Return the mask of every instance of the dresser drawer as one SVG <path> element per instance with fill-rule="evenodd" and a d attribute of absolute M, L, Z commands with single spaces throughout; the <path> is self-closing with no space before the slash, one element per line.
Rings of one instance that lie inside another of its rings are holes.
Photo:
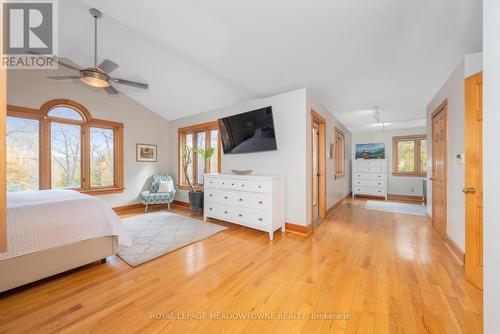
<path fill-rule="evenodd" d="M 226 205 L 240 206 L 254 209 L 258 209 L 268 211 L 272 211 L 272 199 L 271 195 L 245 192 L 229 191 L 220 190 L 214 189 L 205 189 L 205 199 L 215 203 Z"/>
<path fill-rule="evenodd" d="M 205 183 L 205 188 L 213 189 L 214 188 L 218 188 L 230 190 L 234 190 L 251 192 L 266 193 L 272 193 L 272 183 L 270 182 L 262 181 L 244 180 L 230 179 L 208 178 Z"/>
<path fill-rule="evenodd" d="M 354 168 L 354 172 L 365 172 L 378 173 L 382 173 L 386 172 L 386 168 L 385 166 L 381 167 L 377 166 L 358 166 Z"/>
<path fill-rule="evenodd" d="M 358 179 L 354 181 L 354 186 L 357 187 L 378 187 L 376 188 L 383 187 L 381 188 L 385 187 L 385 180 L 368 179 L 362 180 L 360 180 Z"/>
<path fill-rule="evenodd" d="M 386 195 L 386 191 L 385 187 L 377 187 L 359 186 L 355 186 L 354 189 L 356 194 L 360 194 L 375 195 L 385 196 Z"/>
<path fill-rule="evenodd" d="M 360 172 L 356 172 L 358 173 L 354 173 L 354 179 L 356 180 L 360 179 L 365 180 L 381 180 L 385 182 L 386 176 L 386 174 L 384 173 L 372 173 Z"/>
<path fill-rule="evenodd" d="M 233 218 L 235 222 L 247 226 L 259 228 L 268 229 L 272 226 L 272 217 L 271 213 L 259 210 L 255 210 L 247 208 L 239 207 L 234 208 L 235 215 Z"/>
<path fill-rule="evenodd" d="M 385 160 L 355 160 L 355 165 L 359 166 L 363 166 L 368 167 L 366 166 L 377 167 L 382 167 L 386 165 L 386 164 Z"/>
<path fill-rule="evenodd" d="M 205 204 L 205 214 L 206 216 L 247 226 L 265 230 L 269 230 L 272 226 L 272 214 L 269 212 L 242 207 L 232 206 L 224 206 L 214 202 L 208 201 Z"/>

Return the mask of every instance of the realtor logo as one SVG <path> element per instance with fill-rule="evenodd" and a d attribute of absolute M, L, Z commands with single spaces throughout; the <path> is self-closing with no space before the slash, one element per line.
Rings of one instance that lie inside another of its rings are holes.
<path fill-rule="evenodd" d="M 10 1 L 3 4 L 3 8 L 4 54 L 2 61 L 2 65 L 12 68 L 18 68 L 27 69 L 40 68 L 44 69 L 51 68 L 57 68 L 57 64 L 55 56 L 57 43 L 57 27 L 56 23 L 57 17 L 56 4 L 55 0 L 36 1 Z"/>

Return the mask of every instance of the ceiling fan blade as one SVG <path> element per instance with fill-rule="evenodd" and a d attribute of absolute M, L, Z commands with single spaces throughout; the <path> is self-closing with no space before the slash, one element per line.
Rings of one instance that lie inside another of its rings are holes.
<path fill-rule="evenodd" d="M 110 86 L 106 87 L 104 89 L 108 94 L 112 95 L 119 94 L 119 93 L 114 87 Z"/>
<path fill-rule="evenodd" d="M 47 79 L 54 80 L 69 80 L 80 79 L 80 76 L 47 76 Z"/>
<path fill-rule="evenodd" d="M 75 71 L 80 71 L 81 68 L 80 68 L 76 66 L 74 66 L 70 64 L 65 63 L 58 59 L 57 61 L 59 65 L 61 65 L 70 69 L 77 70 Z"/>
<path fill-rule="evenodd" d="M 113 71 L 117 68 L 119 67 L 119 65 L 108 59 L 106 59 L 102 61 L 100 65 L 98 65 L 98 69 L 99 69 L 105 73 L 108 74 Z"/>
<path fill-rule="evenodd" d="M 116 78 L 112 78 L 111 80 L 116 83 L 127 85 L 143 89 L 148 89 L 149 87 L 149 85 L 145 83 L 141 83 L 127 80 L 123 79 Z"/>

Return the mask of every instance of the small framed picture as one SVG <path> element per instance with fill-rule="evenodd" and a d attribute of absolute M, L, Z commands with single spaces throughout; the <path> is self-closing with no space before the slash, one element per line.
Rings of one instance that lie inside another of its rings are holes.
<path fill-rule="evenodd" d="M 147 144 L 136 144 L 136 161 L 139 162 L 157 162 L 157 145 Z"/>

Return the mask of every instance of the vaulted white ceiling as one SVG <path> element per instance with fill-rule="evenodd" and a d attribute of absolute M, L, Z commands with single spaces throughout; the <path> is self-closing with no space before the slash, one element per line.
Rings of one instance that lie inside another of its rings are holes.
<path fill-rule="evenodd" d="M 60 53 L 81 65 L 91 64 L 93 29 L 88 7 L 96 7 L 105 13 L 100 22 L 100 58 L 109 58 L 120 64 L 116 76 L 150 82 L 149 92 L 127 87 L 121 90 L 167 119 L 173 119 L 257 97 L 263 97 L 302 87 L 310 88 L 319 101 L 353 129 L 373 124 L 374 120 L 366 111 L 375 105 L 379 106 L 382 122 L 415 124 L 425 117 L 425 106 L 463 55 L 482 50 L 481 0 L 272 0 L 235 1 L 231 0 L 150 0 L 146 1 L 126 0 L 60 1 Z"/>

